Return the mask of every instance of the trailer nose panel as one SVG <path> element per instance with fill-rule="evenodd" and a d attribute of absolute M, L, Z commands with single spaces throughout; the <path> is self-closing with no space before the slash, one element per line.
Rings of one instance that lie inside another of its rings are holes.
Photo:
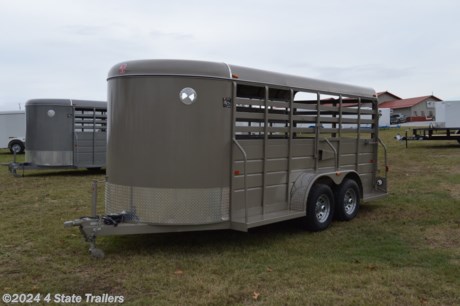
<path fill-rule="evenodd" d="M 131 76 L 109 79 L 109 110 L 110 114 L 108 140 L 106 204 L 107 213 L 131 212 L 137 221 L 159 224 L 203 224 L 223 221 L 228 219 L 230 167 L 231 123 L 231 109 L 224 106 L 223 101 L 231 96 L 231 83 L 224 80 L 204 80 L 200 78 L 163 76 Z"/>
<path fill-rule="evenodd" d="M 66 166 L 73 165 L 73 144 L 71 135 L 73 131 L 72 118 L 72 111 L 68 106 L 50 105 L 44 105 L 26 104 L 26 115 L 27 119 L 26 136 L 27 141 L 26 148 L 26 158 L 28 162 L 32 162 L 39 165 L 54 166 Z"/>

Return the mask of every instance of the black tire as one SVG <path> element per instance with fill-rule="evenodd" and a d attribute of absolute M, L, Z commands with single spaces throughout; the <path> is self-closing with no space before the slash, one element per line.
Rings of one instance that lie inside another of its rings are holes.
<path fill-rule="evenodd" d="M 308 230 L 313 231 L 321 231 L 327 229 L 331 223 L 334 213 L 334 198 L 333 193 L 331 189 L 328 185 L 322 184 L 315 184 L 311 189 L 308 198 L 307 202 L 306 221 L 306 226 Z"/>
<path fill-rule="evenodd" d="M 101 169 L 101 167 L 91 167 L 87 168 L 87 170 L 97 172 L 95 171 L 100 171 Z"/>
<path fill-rule="evenodd" d="M 11 154 L 14 154 L 16 151 L 16 154 L 20 154 L 24 153 L 25 147 L 24 143 L 18 140 L 12 140 L 8 145 L 9 151 L 10 149 Z"/>
<path fill-rule="evenodd" d="M 347 221 L 351 220 L 356 217 L 358 213 L 360 204 L 360 189 L 356 181 L 351 179 L 345 179 L 336 191 L 335 200 L 336 205 L 335 214 L 336 219 L 343 221 Z"/>

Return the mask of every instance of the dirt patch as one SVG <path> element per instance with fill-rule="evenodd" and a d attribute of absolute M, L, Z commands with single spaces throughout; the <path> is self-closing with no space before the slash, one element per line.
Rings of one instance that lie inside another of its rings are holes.
<path fill-rule="evenodd" d="M 435 227 L 427 228 L 424 233 L 425 240 L 430 248 L 437 249 L 439 248 L 444 249 L 448 249 L 455 250 L 460 256 L 460 219 L 448 225 L 439 226 Z"/>
<path fill-rule="evenodd" d="M 460 200 L 460 189 L 458 188 L 458 184 L 452 184 L 446 183 L 448 184 L 444 184 L 444 188 L 450 195 L 453 199 Z"/>

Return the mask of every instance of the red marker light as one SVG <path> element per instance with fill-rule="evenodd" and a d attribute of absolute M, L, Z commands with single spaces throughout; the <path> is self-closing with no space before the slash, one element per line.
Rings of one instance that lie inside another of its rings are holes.
<path fill-rule="evenodd" d="M 124 74 L 126 72 L 127 64 L 121 64 L 118 71 L 119 71 L 119 74 Z"/>
<path fill-rule="evenodd" d="M 240 170 L 235 170 L 234 173 L 234 175 L 240 175 L 241 174 Z"/>

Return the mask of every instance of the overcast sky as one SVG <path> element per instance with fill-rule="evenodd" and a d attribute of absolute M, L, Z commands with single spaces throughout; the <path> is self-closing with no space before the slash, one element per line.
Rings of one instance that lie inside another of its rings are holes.
<path fill-rule="evenodd" d="M 389 91 L 404 98 L 434 94 L 443 100 L 460 99 L 460 0 L 304 0 L 263 0 L 230 1 L 186 0 L 153 1 L 143 0 L 0 0 L 0 70 L 0 110 L 14 110 L 31 98 L 64 98 L 106 100 L 106 76 L 111 67 L 122 61 L 138 59 L 191 59 L 215 61 L 369 87 L 379 91 Z"/>

